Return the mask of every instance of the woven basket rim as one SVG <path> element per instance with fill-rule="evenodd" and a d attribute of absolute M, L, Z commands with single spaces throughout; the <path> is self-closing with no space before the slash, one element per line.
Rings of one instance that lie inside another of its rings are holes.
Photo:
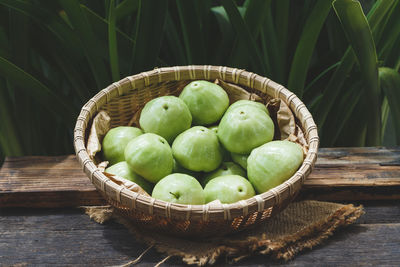
<path fill-rule="evenodd" d="M 83 106 L 77 120 L 74 131 L 74 147 L 78 160 L 84 171 L 99 191 L 130 209 L 136 209 L 153 216 L 155 209 L 161 209 L 167 218 L 172 219 L 182 219 L 180 218 L 203 220 L 228 220 L 240 216 L 246 216 L 250 210 L 263 211 L 275 205 L 279 205 L 283 200 L 297 193 L 315 164 L 319 142 L 317 128 L 311 114 L 303 103 L 298 97 L 283 86 L 274 82 L 268 78 L 244 70 L 222 66 L 199 65 L 164 67 L 130 76 L 112 84 L 100 91 Z M 273 97 L 279 97 L 288 104 L 304 130 L 305 136 L 309 146 L 308 152 L 302 164 L 293 176 L 283 183 L 265 192 L 245 200 L 239 201 L 235 203 L 218 205 L 214 204 L 192 205 L 175 204 L 136 193 L 116 184 L 100 171 L 88 155 L 85 144 L 85 134 L 88 123 L 101 109 L 100 102 L 109 103 L 112 99 L 126 94 L 131 90 L 140 90 L 154 82 L 189 80 L 214 80 L 216 77 L 228 82 L 252 88 L 263 92 Z M 301 113 L 302 119 L 299 119 Z"/>

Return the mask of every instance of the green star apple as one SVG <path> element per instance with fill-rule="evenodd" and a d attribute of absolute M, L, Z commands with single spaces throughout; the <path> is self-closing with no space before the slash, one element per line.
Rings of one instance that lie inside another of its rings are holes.
<path fill-rule="evenodd" d="M 115 164 L 109 167 L 105 170 L 106 172 L 126 179 L 131 181 L 135 183 L 144 189 L 147 193 L 151 193 L 153 186 L 152 184 L 136 173 L 130 169 L 126 161 L 122 161 Z"/>
<path fill-rule="evenodd" d="M 232 203 L 236 202 L 240 200 L 244 200 L 254 196 L 255 192 L 250 182 L 246 179 L 238 175 L 226 175 L 224 176 L 216 177 L 208 182 L 204 189 L 205 198 L 207 203 L 218 199 L 223 203 Z"/>
<path fill-rule="evenodd" d="M 172 151 L 167 141 L 161 136 L 151 133 L 146 133 L 130 141 L 125 150 L 125 158 L 130 168 L 147 180 L 153 183 L 157 183 L 161 179 L 171 173 L 173 168 L 173 160 Z"/>
<path fill-rule="evenodd" d="M 246 105 L 254 106 L 254 107 L 258 108 L 263 111 L 266 112 L 267 115 L 269 115 L 269 112 L 265 105 L 259 102 L 257 102 L 249 100 L 239 100 L 230 105 L 229 107 L 226 112 L 227 112 L 235 108 L 240 107 Z"/>
<path fill-rule="evenodd" d="M 122 126 L 110 129 L 105 136 L 102 142 L 102 149 L 103 155 L 105 160 L 109 161 L 110 165 L 113 165 L 117 163 L 125 160 L 124 151 L 127 144 L 133 139 L 144 133 L 141 129 L 134 127 Z"/>
<path fill-rule="evenodd" d="M 195 126 L 180 134 L 174 141 L 172 147 L 173 155 L 180 165 L 189 170 L 196 171 L 203 171 L 207 172 L 215 170 L 219 166 L 222 161 L 222 154 L 217 135 L 211 130 L 202 126 Z"/>
<path fill-rule="evenodd" d="M 173 96 L 162 96 L 149 101 L 144 107 L 141 113 L 139 123 L 143 130 L 147 133 L 154 133 L 163 137 L 171 144 L 177 135 L 190 128 L 192 121 L 192 117 L 188 107 L 180 98 Z"/>
<path fill-rule="evenodd" d="M 155 186 L 152 193 L 152 197 L 158 199 L 174 203 L 182 204 L 201 205 L 205 203 L 205 198 L 203 189 L 199 182 L 195 178 L 185 174 L 178 173 L 174 173 L 167 176 L 160 180 Z"/>
<path fill-rule="evenodd" d="M 176 173 L 181 173 L 189 175 L 196 178 L 196 179 L 200 179 L 202 177 L 202 173 L 193 171 L 186 169 L 178 163 L 176 159 L 174 157 L 174 162 L 173 171 L 171 172 Z"/>
<path fill-rule="evenodd" d="M 179 97 L 185 102 L 189 109 L 192 115 L 193 119 L 193 123 L 196 125 L 209 125 L 218 121 L 222 116 L 229 105 L 229 99 L 227 93 L 219 85 L 206 81 L 194 81 L 189 84 L 184 88 Z"/>
<path fill-rule="evenodd" d="M 218 128 L 218 136 L 220 141 L 227 150 L 234 153 L 243 154 L 249 154 L 252 149 L 272 140 L 274 135 L 274 125 L 272 119 L 264 112 L 258 108 L 250 105 L 243 105 L 226 112 L 221 121 Z"/>
<path fill-rule="evenodd" d="M 220 142 L 221 149 L 223 160 L 224 161 L 231 161 L 231 156 L 229 152 L 229 151 L 226 150 Z M 209 129 L 213 131 L 218 135 L 218 126 L 212 126 L 207 128 L 209 128 Z"/>
<path fill-rule="evenodd" d="M 296 143 L 288 141 L 272 141 L 253 150 L 248 158 L 247 163 L 248 178 L 255 188 L 258 193 L 262 193 L 281 184 L 292 176 L 303 162 L 303 151 L 301 146 Z"/>
<path fill-rule="evenodd" d="M 214 170 L 213 172 L 207 173 L 206 174 L 203 179 L 202 184 L 204 186 L 212 179 L 220 176 L 231 175 L 238 175 L 244 177 L 246 176 L 246 172 L 238 165 L 232 162 L 223 162 L 218 169 Z"/>
<path fill-rule="evenodd" d="M 232 161 L 240 165 L 242 168 L 247 169 L 247 160 L 249 156 L 249 154 L 243 154 L 231 153 Z"/>

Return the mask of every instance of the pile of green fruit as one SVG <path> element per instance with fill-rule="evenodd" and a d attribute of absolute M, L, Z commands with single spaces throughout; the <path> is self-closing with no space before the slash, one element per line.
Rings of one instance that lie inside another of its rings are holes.
<path fill-rule="evenodd" d="M 229 106 L 229 99 L 227 93 L 219 85 L 205 81 L 193 81 L 185 87 L 179 96 L 162 96 L 148 102 L 142 110 L 139 122 L 142 129 L 134 127 L 117 127 L 110 130 L 103 139 L 102 148 L 104 158 L 112 165 L 105 172 L 128 179 L 139 185 L 154 198 L 180 204 L 204 204 L 218 199 L 223 203 L 232 203 L 252 197 L 257 193 L 265 192 L 287 180 L 297 171 L 303 160 L 303 151 L 300 145 L 287 141 L 272 141 L 274 134 L 274 124 L 265 105 L 247 100 L 240 100 Z"/>

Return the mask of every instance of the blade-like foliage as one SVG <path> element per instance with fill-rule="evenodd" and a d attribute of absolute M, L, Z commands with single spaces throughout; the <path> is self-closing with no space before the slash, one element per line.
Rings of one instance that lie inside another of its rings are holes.
<path fill-rule="evenodd" d="M 265 15 L 271 8 L 271 1 L 257 0 L 249 0 L 246 7 L 243 18 L 244 22 L 249 30 L 252 37 L 255 41 L 257 39 L 261 29 L 261 27 L 265 22 Z M 231 54 L 230 65 L 235 66 L 241 68 L 247 68 L 249 59 L 250 52 L 247 48 L 246 40 L 237 35 Z"/>
<path fill-rule="evenodd" d="M 158 1 L 154 0 L 141 0 L 139 4 L 136 35 L 135 38 L 136 42 L 133 51 L 132 72 L 135 73 L 145 70 L 149 70 L 155 66 L 161 45 L 166 15 L 167 14 L 168 2 L 165 0 Z"/>
<path fill-rule="evenodd" d="M 0 57 L 0 75 L 7 78 L 12 84 L 19 86 L 24 89 L 27 94 L 31 96 L 31 98 L 47 108 L 63 118 L 68 122 L 72 122 L 73 118 L 70 116 L 76 114 L 61 98 L 54 93 L 47 87 L 35 78 L 7 60 Z"/>
<path fill-rule="evenodd" d="M 2 150 L 5 155 L 12 156 L 22 156 L 24 153 L 23 149 L 21 145 L 22 144 L 18 137 L 18 131 L 17 126 L 19 126 L 14 123 L 15 119 L 14 114 L 11 112 L 12 108 L 10 99 L 7 94 L 5 86 L 3 81 L 0 81 L 0 121 L 1 119 L 0 128 L 0 150 Z"/>
<path fill-rule="evenodd" d="M 390 109 L 393 124 L 396 134 L 396 139 L 397 145 L 400 145 L 400 74 L 396 70 L 389 68 L 384 67 L 379 69 L 379 78 L 381 83 L 381 87 L 387 98 Z"/>
<path fill-rule="evenodd" d="M 233 27 L 238 35 L 245 41 L 247 49 L 250 54 L 250 58 L 254 65 L 256 70 L 262 73 L 266 73 L 266 68 L 265 64 L 262 60 L 261 54 L 257 45 L 250 31 L 244 21 L 234 1 L 232 0 L 222 0 L 222 4 L 230 20 Z"/>
<path fill-rule="evenodd" d="M 112 76 L 112 80 L 117 82 L 120 78 L 119 72 L 118 55 L 117 47 L 116 28 L 116 10 L 114 0 L 111 0 L 109 9 L 108 14 L 108 28 L 109 46 L 110 64 Z"/>
<path fill-rule="evenodd" d="M 195 3 L 198 1 L 194 0 L 177 0 L 176 2 L 177 8 L 179 15 L 183 38 L 185 45 L 186 54 L 189 64 L 201 64 L 205 62 L 206 58 L 206 53 L 204 40 L 202 28 L 202 21 L 199 12 L 198 7 Z"/>
<path fill-rule="evenodd" d="M 333 112 L 332 108 L 335 104 L 340 94 L 344 94 L 347 88 L 343 87 L 345 82 L 353 68 L 356 58 L 350 46 L 343 55 L 339 65 L 331 77 L 324 90 L 321 98 L 319 102 L 312 110 L 322 138 L 322 144 L 324 144 L 331 141 L 332 137 L 330 132 L 325 132 L 327 121 L 327 117 L 329 113 Z M 377 1 L 374 6 L 368 14 L 367 18 L 368 18 L 374 36 L 377 36 L 382 27 L 379 27 L 390 9 L 393 2 L 389 0 L 390 1 Z"/>
<path fill-rule="evenodd" d="M 0 0 L 0 132 L 0 156 L 30 154 L 63 154 L 72 152 L 73 124 L 82 105 L 100 89 L 123 77 L 162 66 L 205 64 L 239 67 L 265 76 L 288 87 L 300 96 L 313 115 L 318 127 L 322 146 L 355 146 L 383 144 L 396 145 L 395 134 L 400 137 L 398 91 L 400 60 L 400 0 L 370 0 L 366 1 L 336 0 L 332 9 L 332 0 L 268 0 L 222 1 L 202 0 L 113 0 L 95 1 L 61 0 L 54 1 Z"/>
<path fill-rule="evenodd" d="M 77 0 L 59 0 L 60 5 L 63 7 L 74 29 L 77 33 L 82 43 L 84 50 L 85 55 L 88 61 L 96 82 L 99 89 L 105 87 L 109 78 L 109 73 L 106 68 L 104 63 L 101 58 L 104 52 L 99 45 L 99 41 L 94 33 L 87 17 L 85 13 Z"/>
<path fill-rule="evenodd" d="M 336 0 L 333 4 L 336 13 L 342 24 L 347 37 L 350 42 L 357 59 L 364 83 L 369 104 L 366 110 L 369 116 L 368 120 L 367 145 L 377 145 L 381 142 L 380 133 L 381 120 L 380 99 L 380 92 L 378 74 L 378 67 L 375 46 L 370 27 L 359 2 L 351 0 Z"/>
<path fill-rule="evenodd" d="M 303 29 L 300 40 L 299 40 L 291 67 L 289 76 L 288 85 L 288 89 L 294 92 L 300 97 L 302 97 L 308 68 L 314 48 L 316 42 L 320 31 L 327 16 L 331 7 L 331 0 L 321 0 L 317 2 L 307 20 Z"/>

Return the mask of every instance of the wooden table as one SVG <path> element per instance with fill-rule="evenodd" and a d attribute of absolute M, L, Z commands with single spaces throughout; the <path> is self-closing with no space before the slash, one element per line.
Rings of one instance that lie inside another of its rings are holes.
<path fill-rule="evenodd" d="M 137 257 L 146 247 L 132 237 L 125 228 L 115 223 L 100 225 L 90 220 L 78 206 L 85 205 L 102 205 L 104 202 L 81 170 L 73 155 L 54 157 L 29 157 L 7 158 L 0 171 L 0 266 L 51 265 L 106 266 L 121 265 Z M 288 263 L 272 262 L 266 256 L 259 256 L 242 261 L 239 265 L 254 266 L 261 264 L 297 266 L 335 266 L 339 265 L 400 266 L 400 148 L 336 148 L 319 150 L 319 159 L 313 172 L 307 180 L 299 198 L 306 199 L 315 199 L 345 203 L 364 204 L 366 213 L 356 224 L 340 230 L 323 244 L 311 251 L 305 251 Z M 138 266 L 152 266 L 164 257 L 151 249 Z M 164 264 L 174 266 L 181 264 L 178 260 L 172 258 Z"/>

